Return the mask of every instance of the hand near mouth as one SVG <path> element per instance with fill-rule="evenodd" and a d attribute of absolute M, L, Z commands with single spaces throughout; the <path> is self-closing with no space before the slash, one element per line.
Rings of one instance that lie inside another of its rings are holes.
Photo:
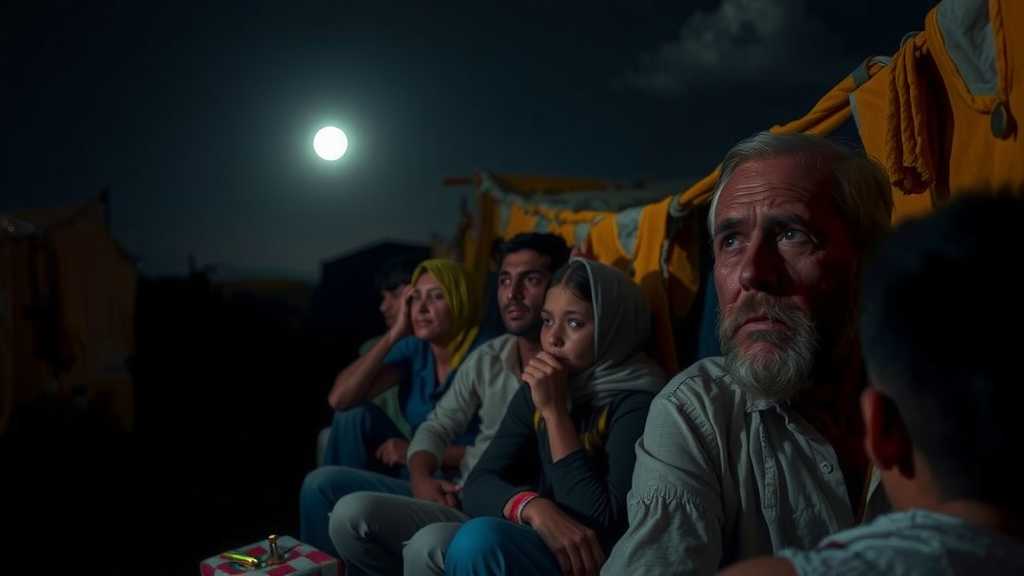
<path fill-rule="evenodd" d="M 532 400 L 536 408 L 543 413 L 553 411 L 568 412 L 568 371 L 556 357 L 542 350 L 528 363 L 523 372 L 521 379 L 530 386 Z"/>

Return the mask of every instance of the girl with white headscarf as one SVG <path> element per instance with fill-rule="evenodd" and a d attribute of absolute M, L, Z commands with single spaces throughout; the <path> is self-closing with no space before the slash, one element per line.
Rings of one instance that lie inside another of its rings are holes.
<path fill-rule="evenodd" d="M 447 574 L 508 573 L 597 574 L 607 552 L 626 528 L 626 495 L 630 487 L 637 438 L 642 434 L 649 404 L 667 380 L 659 368 L 642 352 L 650 333 L 649 310 L 640 289 L 618 270 L 587 259 L 574 259 L 553 278 L 544 304 L 541 340 L 543 351 L 523 369 L 523 386 L 511 402 L 497 434 L 465 484 L 462 493 L 464 512 L 478 517 L 464 524 L 448 547 L 444 562 Z"/>

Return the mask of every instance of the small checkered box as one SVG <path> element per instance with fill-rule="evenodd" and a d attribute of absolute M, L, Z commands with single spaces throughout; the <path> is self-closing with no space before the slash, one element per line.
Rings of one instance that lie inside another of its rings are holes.
<path fill-rule="evenodd" d="M 323 576 L 343 576 L 344 569 L 337 559 L 311 546 L 302 543 L 288 536 L 280 536 L 277 541 L 279 548 L 285 556 L 285 563 L 256 569 L 248 569 L 238 563 L 218 555 L 207 559 L 200 563 L 201 576 L 220 576 L 242 574 L 248 575 L 285 576 L 304 576 L 308 575 Z M 263 559 L 269 555 L 269 547 L 266 540 L 230 551 Z"/>

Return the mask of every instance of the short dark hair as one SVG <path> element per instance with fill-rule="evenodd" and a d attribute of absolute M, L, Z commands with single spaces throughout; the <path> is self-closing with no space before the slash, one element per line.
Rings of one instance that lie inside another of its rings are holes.
<path fill-rule="evenodd" d="M 413 272 L 421 261 L 419 258 L 407 255 L 392 258 L 384 262 L 376 271 L 374 277 L 374 285 L 378 291 L 390 291 L 410 282 Z"/>
<path fill-rule="evenodd" d="M 570 249 L 562 237 L 548 233 L 521 233 L 498 245 L 496 252 L 499 269 L 506 255 L 525 250 L 531 250 L 543 256 L 547 256 L 549 260 L 548 265 L 548 271 L 552 273 L 562 267 L 569 260 Z"/>
<path fill-rule="evenodd" d="M 589 303 L 593 304 L 592 290 L 589 273 L 586 265 L 578 260 L 573 260 L 556 271 L 553 276 L 551 281 L 550 286 L 564 286 L 578 298 Z"/>
<path fill-rule="evenodd" d="M 1011 335 L 1024 325 L 1024 304 L 1016 283 L 1017 266 L 1024 255 L 1024 244 L 1018 231 L 1024 219 L 1024 200 L 987 192 L 984 197 L 970 194 L 924 219 L 904 224 L 885 241 L 863 280 L 860 335 L 867 368 L 877 389 L 894 401 L 914 445 L 928 463 L 945 498 L 971 498 L 1020 510 L 1020 473 L 1011 473 L 1013 459 L 1021 444 L 1020 412 L 1022 393 L 1020 338 Z"/>

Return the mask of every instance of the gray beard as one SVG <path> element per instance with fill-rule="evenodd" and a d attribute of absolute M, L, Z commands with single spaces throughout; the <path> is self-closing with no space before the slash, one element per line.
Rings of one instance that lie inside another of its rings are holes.
<path fill-rule="evenodd" d="M 731 319 L 725 319 L 719 311 L 719 336 L 724 356 L 725 369 L 738 387 L 751 393 L 755 398 L 776 401 L 789 400 L 810 386 L 821 341 L 813 321 L 799 308 L 788 306 L 769 296 L 757 295 L 738 305 Z M 788 330 L 752 332 L 748 336 L 749 340 L 770 344 L 771 350 L 752 353 L 743 353 L 734 339 L 736 331 L 748 318 L 762 314 L 787 326 Z"/>

